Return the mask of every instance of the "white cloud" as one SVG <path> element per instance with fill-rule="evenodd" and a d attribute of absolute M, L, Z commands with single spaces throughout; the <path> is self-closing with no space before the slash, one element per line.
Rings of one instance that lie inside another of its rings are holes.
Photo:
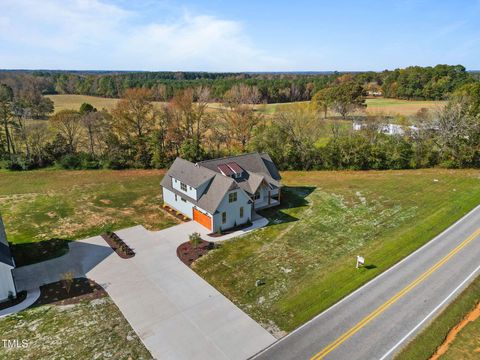
<path fill-rule="evenodd" d="M 158 70 L 206 70 L 215 71 L 268 70 L 277 69 L 287 65 L 285 60 L 272 56 L 257 48 L 247 36 L 240 22 L 199 14 L 192 15 L 186 12 L 170 21 L 147 21 L 142 13 L 129 10 L 98 0 L 44 0 L 40 2 L 32 0 L 2 0 L 3 13 L 0 19 L 0 60 L 3 67 L 18 68 L 111 69 Z"/>

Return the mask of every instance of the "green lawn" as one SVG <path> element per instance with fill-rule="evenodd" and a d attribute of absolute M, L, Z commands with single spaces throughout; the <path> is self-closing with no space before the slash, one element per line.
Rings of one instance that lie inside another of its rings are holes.
<path fill-rule="evenodd" d="M 395 357 L 396 360 L 408 360 L 412 359 L 425 360 L 430 359 L 437 349 L 445 340 L 450 330 L 462 321 L 469 312 L 473 310 L 480 301 L 480 277 L 477 277 L 471 285 L 466 289 L 443 311 Z M 458 333 L 445 354 L 441 356 L 441 359 L 448 360 L 456 360 L 458 359 L 471 360 L 480 358 L 480 317 L 477 320 L 468 324 Z"/>
<path fill-rule="evenodd" d="M 114 303 L 109 297 L 105 297 L 72 305 L 59 306 L 55 305 L 47 305 L 25 310 L 19 313 L 0 320 L 0 330 L 1 338 L 5 340 L 26 340 L 28 346 L 24 348 L 4 348 L 3 343 L 0 348 L 0 358 L 9 360 L 46 359 L 152 359 L 152 357 Z"/>
<path fill-rule="evenodd" d="M 194 269 L 203 277 L 256 320 L 273 328 L 290 331 L 333 304 L 428 241 L 475 206 L 480 203 L 480 171 L 472 170 L 430 170 L 367 172 L 283 172 L 283 183 L 287 186 L 283 193 L 283 208 L 269 213 L 270 225 L 243 238 L 225 242 L 221 247 L 202 258 L 194 265 Z M 367 267 L 355 270 L 355 257 L 358 253 L 366 257 Z M 260 278 L 266 285 L 256 287 L 255 282 Z"/>
<path fill-rule="evenodd" d="M 21 264 L 30 263 L 39 260 L 46 247 L 38 242 L 56 239 L 57 249 L 46 249 L 55 256 L 64 253 L 66 241 L 97 235 L 107 230 L 142 224 L 151 229 L 160 229 L 176 224 L 175 220 L 161 211 L 162 198 L 159 184 L 164 172 L 156 170 L 146 171 L 127 170 L 123 171 L 112 171 L 108 170 L 92 171 L 39 170 L 27 172 L 14 172 L 0 171 L 0 211 L 3 217 L 9 241 L 14 244 L 13 250 L 22 255 L 27 255 L 35 259 L 21 260 Z"/>

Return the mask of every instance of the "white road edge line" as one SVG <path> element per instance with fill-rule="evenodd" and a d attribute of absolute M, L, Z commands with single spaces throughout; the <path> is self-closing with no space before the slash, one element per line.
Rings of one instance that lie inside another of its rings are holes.
<path fill-rule="evenodd" d="M 396 344 L 386 353 L 378 360 L 384 360 L 394 351 L 413 333 L 421 326 L 436 312 L 464 285 L 480 270 L 480 266 L 479 266 L 465 279 L 437 306 L 421 321 L 410 331 Z"/>
<path fill-rule="evenodd" d="M 398 266 L 412 257 L 417 253 L 421 251 L 430 245 L 435 242 L 446 233 L 473 214 L 475 212 L 480 209 L 480 205 L 478 205 L 468 213 L 447 228 L 439 234 L 416 250 L 383 272 L 360 287 L 328 308 L 305 323 L 283 337 L 279 339 L 264 349 L 253 355 L 248 359 L 252 360 L 291 336 L 319 318 L 323 315 L 332 310 L 339 305 L 348 299 L 368 286 L 372 284 Z"/>

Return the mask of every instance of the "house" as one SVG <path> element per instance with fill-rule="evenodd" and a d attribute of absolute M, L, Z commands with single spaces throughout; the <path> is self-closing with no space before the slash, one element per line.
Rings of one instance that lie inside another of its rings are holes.
<path fill-rule="evenodd" d="M 14 282 L 13 277 L 12 271 L 15 266 L 15 264 L 11 254 L 8 242 L 6 236 L 4 225 L 1 216 L 0 218 L 0 303 L 6 300 L 12 296 L 16 296 L 16 290 Z"/>
<path fill-rule="evenodd" d="M 177 157 L 161 182 L 163 193 L 164 204 L 194 220 L 213 232 L 224 230 L 252 221 L 254 211 L 278 205 L 280 204 L 281 190 L 280 175 L 269 155 L 256 152 L 242 155 L 222 158 L 193 163 Z"/>

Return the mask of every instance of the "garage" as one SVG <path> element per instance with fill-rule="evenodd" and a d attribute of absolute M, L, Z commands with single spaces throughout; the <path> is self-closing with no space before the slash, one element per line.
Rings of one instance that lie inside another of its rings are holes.
<path fill-rule="evenodd" d="M 210 230 L 212 230 L 212 220 L 210 216 L 199 211 L 198 209 L 194 208 L 193 209 L 193 220 L 197 222 L 203 226 Z"/>

